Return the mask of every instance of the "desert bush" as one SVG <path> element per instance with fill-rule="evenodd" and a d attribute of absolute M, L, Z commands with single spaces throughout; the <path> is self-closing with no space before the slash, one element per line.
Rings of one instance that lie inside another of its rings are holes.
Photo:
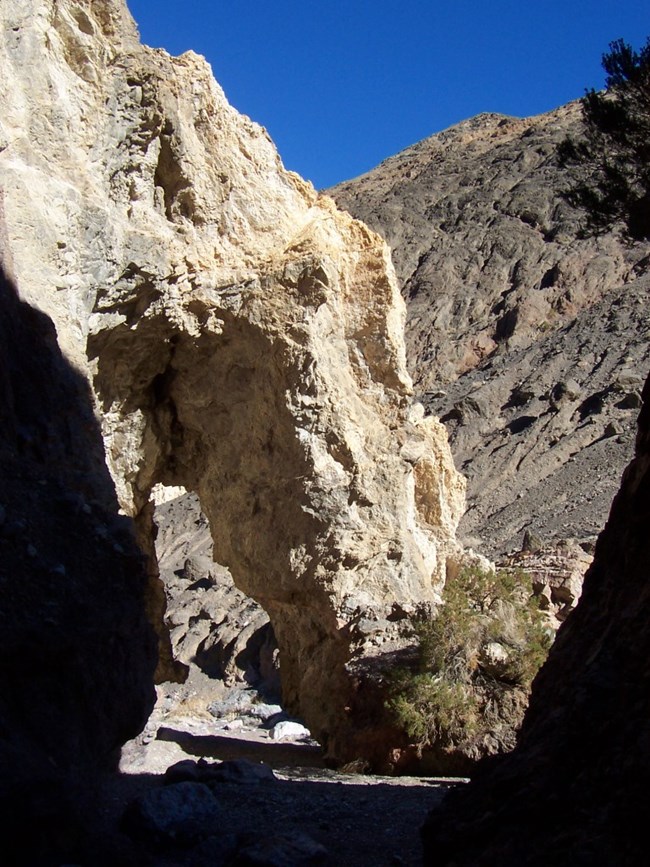
<path fill-rule="evenodd" d="M 545 658 L 551 643 L 551 631 L 533 596 L 532 580 L 526 573 L 501 570 L 493 572 L 473 568 L 464 570 L 445 586 L 442 605 L 434 618 L 421 616 L 412 623 L 417 646 L 415 665 L 393 672 L 390 685 L 388 705 L 398 723 L 420 747 L 435 746 L 445 748 L 464 745 L 489 737 L 494 730 L 517 726 L 521 720 L 512 718 L 514 708 L 521 708 L 526 702 L 513 700 L 513 692 L 528 694 L 534 676 Z"/>

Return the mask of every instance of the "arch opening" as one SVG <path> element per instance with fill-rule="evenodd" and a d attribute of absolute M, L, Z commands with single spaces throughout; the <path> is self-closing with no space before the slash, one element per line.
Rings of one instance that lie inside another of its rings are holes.
<path fill-rule="evenodd" d="M 248 691 L 251 697 L 278 705 L 281 701 L 279 653 L 272 626 L 264 609 L 237 588 L 228 569 L 214 561 L 212 539 L 207 518 L 201 510 L 198 497 L 184 489 L 156 485 L 152 492 L 156 533 L 156 556 L 166 599 L 166 623 L 175 660 L 187 666 L 189 691 L 192 696 L 202 696 L 206 709 L 213 699 L 223 697 L 228 691 Z"/>
<path fill-rule="evenodd" d="M 150 561 L 150 616 L 159 629 L 166 611 L 155 548 L 155 508 L 152 493 L 156 485 L 183 488 L 197 496 L 207 520 L 216 561 L 227 566 L 238 589 L 259 604 L 268 615 L 279 646 L 283 704 L 290 713 L 305 718 L 319 740 L 327 742 L 328 732 L 338 727 L 350 688 L 344 668 L 350 640 L 340 630 L 330 592 L 320 577 L 333 557 L 328 520 L 319 514 L 317 485 L 310 491 L 309 480 L 317 478 L 305 434 L 289 405 L 311 360 L 302 347 L 272 339 L 248 321 L 221 311 L 217 328 L 192 336 L 177 329 L 164 318 L 144 318 L 134 327 L 123 325 L 89 338 L 89 357 L 96 361 L 95 385 L 107 420 L 105 436 L 123 504 L 135 519 L 138 537 Z M 161 629 L 159 680 L 182 680 L 188 673 L 173 653 L 169 638 Z"/>

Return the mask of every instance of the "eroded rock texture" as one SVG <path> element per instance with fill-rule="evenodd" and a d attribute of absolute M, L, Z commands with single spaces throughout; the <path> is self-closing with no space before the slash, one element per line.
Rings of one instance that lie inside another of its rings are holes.
<path fill-rule="evenodd" d="M 615 229 L 596 238 L 580 237 L 585 214 L 569 206 L 561 193 L 572 184 L 571 172 L 558 164 L 557 145 L 568 134 L 580 138 L 580 105 L 571 104 L 539 117 L 520 119 L 491 114 L 476 117 L 412 146 L 367 174 L 331 190 L 337 202 L 383 235 L 390 245 L 408 307 L 407 356 L 416 387 L 429 409 L 446 423 L 457 466 L 468 476 L 468 509 L 459 529 L 462 537 L 493 557 L 519 547 L 526 529 L 548 544 L 569 536 L 590 544 L 604 523 L 623 470 L 631 458 L 641 388 L 650 363 L 646 306 L 650 247 L 646 244 L 624 245 Z"/>
<path fill-rule="evenodd" d="M 641 829 L 645 820 L 650 759 L 650 653 L 648 565 L 650 554 L 650 379 L 645 386 L 634 460 L 627 469 L 607 523 L 597 543 L 594 562 L 586 577 L 580 604 L 560 630 L 549 657 L 533 685 L 533 692 L 516 751 L 482 772 L 466 791 L 450 794 L 442 811 L 432 813 L 425 831 L 426 863 L 441 865 L 612 865 L 645 864 L 647 847 Z"/>
<path fill-rule="evenodd" d="M 248 684 L 278 700 L 280 693 L 277 646 L 268 615 L 261 607 L 236 587 L 228 570 L 212 560 L 212 540 L 207 520 L 201 511 L 198 497 L 178 489 L 154 490 L 156 505 L 154 518 L 158 531 L 156 538 L 156 552 L 167 603 L 166 615 L 174 657 L 189 668 L 188 687 L 192 686 L 194 666 L 211 679 L 218 678 L 228 686 Z M 214 698 L 214 682 L 210 680 L 210 693 L 205 705 Z"/>
<path fill-rule="evenodd" d="M 366 696 L 348 666 L 367 652 L 367 636 L 356 627 L 362 617 L 383 618 L 389 636 L 391 621 L 415 604 L 434 602 L 448 565 L 462 557 L 454 532 L 464 504 L 464 485 L 451 460 L 443 426 L 412 404 L 402 336 L 404 312 L 387 249 L 379 238 L 283 167 L 266 132 L 230 108 L 204 60 L 191 52 L 177 58 L 139 45 L 135 27 L 122 0 L 18 0 L 3 4 L 1 155 L 4 249 L 21 296 L 52 317 L 65 357 L 89 377 L 99 410 L 107 458 L 123 511 L 134 518 L 142 545 L 154 563 L 151 488 L 158 482 L 196 492 L 210 523 L 217 559 L 229 567 L 237 585 L 264 606 L 272 621 L 281 652 L 284 699 L 337 758 L 386 757 L 383 723 L 368 716 Z M 164 604 L 152 567 L 149 614 L 161 621 Z M 161 675 L 169 676 L 170 663 L 162 641 Z"/>
<path fill-rule="evenodd" d="M 479 369 L 469 372 L 447 388 L 445 397 L 431 400 L 428 406 L 442 413 L 459 466 L 468 477 L 468 510 L 460 528 L 466 539 L 497 558 L 502 552 L 519 548 L 527 530 L 538 537 L 546 547 L 572 537 L 591 550 L 603 525 L 624 469 L 631 458 L 642 386 L 650 364 L 650 326 L 646 310 L 650 281 L 646 275 L 605 293 L 603 297 L 527 347 L 496 356 Z"/>

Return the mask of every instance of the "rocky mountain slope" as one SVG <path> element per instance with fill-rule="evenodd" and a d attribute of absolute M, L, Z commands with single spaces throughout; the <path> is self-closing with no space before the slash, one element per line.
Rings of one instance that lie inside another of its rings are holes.
<path fill-rule="evenodd" d="M 436 605 L 444 578 L 467 558 L 454 534 L 464 506 L 464 481 L 453 466 L 444 428 L 412 401 L 403 340 L 404 309 L 386 246 L 380 238 L 284 168 L 266 132 L 230 107 L 204 60 L 191 52 L 175 58 L 143 46 L 123 0 L 10 0 L 2 4 L 0 156 L 2 260 L 22 303 L 46 316 L 63 357 L 85 381 L 102 433 L 99 462 L 110 471 L 121 512 L 133 521 L 139 543 L 148 558 L 147 613 L 159 632 L 159 678 L 183 677 L 163 625 L 164 595 L 156 565 L 153 488 L 159 483 L 196 492 L 209 522 L 216 558 L 230 568 L 235 584 L 268 611 L 282 656 L 283 695 L 290 710 L 301 714 L 333 758 L 390 762 L 405 738 L 382 714 L 383 704 L 361 664 L 400 643 L 409 609 Z M 377 623 L 371 641 L 363 623 Z"/>
<path fill-rule="evenodd" d="M 381 232 L 391 245 L 409 307 L 408 346 L 410 366 L 429 407 L 440 414 L 448 428 L 456 460 L 469 477 L 469 508 L 461 529 L 497 555 L 520 544 L 526 531 L 528 548 L 574 535 L 589 549 L 605 518 L 636 438 L 636 458 L 626 471 L 586 578 L 580 603 L 561 628 L 548 660 L 533 684 L 531 703 L 514 753 L 486 762 L 468 789 L 450 795 L 424 828 L 425 863 L 447 865 L 641 864 L 646 859 L 638 830 L 643 820 L 639 812 L 649 765 L 646 718 L 649 691 L 647 568 L 648 383 L 643 387 L 648 368 L 648 245 L 624 245 L 616 228 L 597 238 L 581 237 L 582 213 L 569 207 L 560 195 L 572 178 L 557 162 L 555 145 L 568 133 L 579 136 L 579 108 L 571 104 L 545 116 L 521 120 L 490 115 L 473 119 L 410 148 L 367 175 L 331 191 L 339 203 Z"/>
<path fill-rule="evenodd" d="M 495 556 L 519 547 L 526 529 L 548 544 L 569 535 L 590 544 L 603 523 L 623 470 L 632 455 L 633 430 L 640 403 L 640 387 L 650 365 L 646 308 L 650 246 L 624 244 L 616 229 L 597 238 L 580 236 L 585 214 L 571 207 L 561 195 L 571 184 L 572 171 L 559 166 L 555 147 L 568 134 L 580 136 L 580 106 L 572 103 L 546 115 L 524 119 L 482 114 L 421 142 L 385 162 L 366 175 L 329 190 L 339 205 L 368 223 L 388 240 L 407 303 L 407 356 L 417 390 L 429 408 L 446 422 L 456 463 L 468 477 L 468 510 L 459 529 L 466 539 Z"/>

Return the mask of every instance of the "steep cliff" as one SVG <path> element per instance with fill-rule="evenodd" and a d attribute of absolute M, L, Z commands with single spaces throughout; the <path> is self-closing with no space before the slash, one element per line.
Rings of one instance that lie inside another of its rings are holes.
<path fill-rule="evenodd" d="M 123 0 L 12 0 L 2 5 L 0 156 L 3 258 L 22 299 L 52 318 L 63 355 L 89 381 L 100 421 L 106 457 L 122 511 L 134 520 L 140 544 L 150 557 L 149 613 L 160 625 L 164 607 L 155 567 L 151 492 L 156 482 L 196 491 L 210 524 L 216 558 L 230 568 L 237 586 L 261 603 L 270 616 L 281 651 L 284 702 L 302 715 L 333 757 L 385 761 L 398 735 L 367 711 L 372 701 L 357 663 L 368 655 L 380 656 L 400 631 L 400 619 L 416 604 L 435 604 L 448 567 L 463 557 L 454 532 L 464 506 L 464 483 L 453 466 L 443 426 L 412 403 L 403 342 L 404 310 L 385 243 L 283 167 L 265 131 L 230 108 L 204 60 L 191 52 L 177 58 L 142 46 Z M 370 617 L 383 625 L 371 642 L 358 623 Z M 160 675 L 174 674 L 163 634 Z"/>
<path fill-rule="evenodd" d="M 548 659 L 534 683 L 531 701 L 516 750 L 484 771 L 465 792 L 450 795 L 442 811 L 432 814 L 425 830 L 428 863 L 439 865 L 612 865 L 638 865 L 648 860 L 643 831 L 650 759 L 648 720 L 650 716 L 650 652 L 648 563 L 650 556 L 650 380 L 645 384 L 636 445 L 636 456 L 626 471 L 606 525 L 597 543 L 594 562 L 587 574 L 579 606 L 562 627 Z"/>
<path fill-rule="evenodd" d="M 597 238 L 581 237 L 584 213 L 570 206 L 561 194 L 571 185 L 572 171 L 558 165 L 557 145 L 568 134 L 580 138 L 580 105 L 570 104 L 548 114 L 522 119 L 490 114 L 478 116 L 422 141 L 363 176 L 330 190 L 339 204 L 380 232 L 390 245 L 407 305 L 407 357 L 417 390 L 430 410 L 445 421 L 457 466 L 468 476 L 468 509 L 459 530 L 464 538 L 495 556 L 519 547 L 526 529 L 548 543 L 569 536 L 591 544 L 603 524 L 623 470 L 632 455 L 635 416 L 640 405 L 640 392 L 650 361 L 645 302 L 650 249 L 647 244 L 625 245 L 615 227 Z"/>

